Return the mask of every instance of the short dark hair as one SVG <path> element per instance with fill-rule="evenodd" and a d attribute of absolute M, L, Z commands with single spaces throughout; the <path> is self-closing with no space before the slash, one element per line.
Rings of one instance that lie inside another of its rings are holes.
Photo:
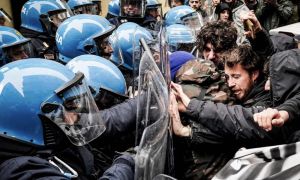
<path fill-rule="evenodd" d="M 230 49 L 238 45 L 236 44 L 237 36 L 237 30 L 231 23 L 231 22 L 218 21 L 214 21 L 203 26 L 197 37 L 197 46 L 200 52 L 203 52 L 207 43 L 211 43 L 213 47 L 216 52 L 222 52 Z"/>
<path fill-rule="evenodd" d="M 239 64 L 250 74 L 254 73 L 253 72 L 258 70 L 260 74 L 262 74 L 264 69 L 264 63 L 262 58 L 261 58 L 253 51 L 251 46 L 249 45 L 241 45 L 226 52 L 222 54 L 223 60 L 225 65 L 231 68 L 238 64 Z"/>

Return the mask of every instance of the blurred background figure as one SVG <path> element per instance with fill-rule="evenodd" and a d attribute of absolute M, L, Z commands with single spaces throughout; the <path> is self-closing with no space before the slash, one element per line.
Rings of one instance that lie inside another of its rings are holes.
<path fill-rule="evenodd" d="M 220 0 L 206 0 L 204 1 L 203 10 L 205 10 L 206 13 L 208 17 L 209 21 L 217 19 L 217 17 L 214 17 L 215 13 L 216 6 L 220 3 Z"/>
<path fill-rule="evenodd" d="M 188 0 L 188 3 L 190 7 L 191 7 L 196 11 L 202 15 L 202 17 L 206 17 L 207 15 L 206 11 L 204 9 L 203 11 L 202 5 L 202 1 L 200 0 Z"/>
<path fill-rule="evenodd" d="M 268 31 L 277 27 L 283 26 L 288 24 L 291 17 L 292 17 L 293 13 L 293 6 L 294 8 L 292 1 L 288 0 L 245 0 L 245 3 L 249 9 L 254 11 L 258 19 L 263 27 Z"/>
<path fill-rule="evenodd" d="M 144 20 L 142 24 L 142 27 L 144 27 L 150 30 L 156 31 L 160 31 L 159 30 L 161 23 L 159 23 L 162 19 L 162 7 L 161 3 L 160 3 L 156 0 L 147 0 L 146 10 Z"/>
<path fill-rule="evenodd" d="M 222 3 L 224 2 L 220 3 L 217 5 L 215 13 L 217 14 L 218 18 L 218 20 L 225 21 L 232 21 L 232 11 L 227 3 Z"/>
<path fill-rule="evenodd" d="M 171 8 L 179 6 L 184 5 L 184 2 L 186 1 L 182 0 L 168 0 L 169 6 Z"/>

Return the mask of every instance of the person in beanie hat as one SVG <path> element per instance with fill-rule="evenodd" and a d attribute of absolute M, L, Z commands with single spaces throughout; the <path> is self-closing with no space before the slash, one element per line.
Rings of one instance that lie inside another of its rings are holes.
<path fill-rule="evenodd" d="M 177 52 L 173 52 L 169 57 L 170 62 L 171 76 L 171 80 L 174 81 L 175 79 L 176 72 L 179 70 L 181 66 L 187 62 L 187 61 L 195 59 L 195 56 L 193 54 L 183 51 L 175 51 Z"/>

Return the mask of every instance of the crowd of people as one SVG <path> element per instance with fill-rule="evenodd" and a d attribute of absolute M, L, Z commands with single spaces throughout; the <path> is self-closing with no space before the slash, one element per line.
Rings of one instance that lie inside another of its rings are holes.
<path fill-rule="evenodd" d="M 300 5 L 298 1 L 286 0 L 168 0 L 169 11 L 164 12 L 161 3 L 156 0 L 109 0 L 106 16 L 100 0 L 27 0 L 20 11 L 21 23 L 19 30 L 5 25 L 9 16 L 1 9 L 0 14 L 0 179 L 183 179 L 211 179 L 219 177 L 227 178 L 224 171 L 237 153 L 246 149 L 295 143 L 299 142 L 300 120 L 300 35 L 288 32 L 270 35 L 269 30 L 300 21 Z M 237 171 L 240 177 L 243 172 Z"/>

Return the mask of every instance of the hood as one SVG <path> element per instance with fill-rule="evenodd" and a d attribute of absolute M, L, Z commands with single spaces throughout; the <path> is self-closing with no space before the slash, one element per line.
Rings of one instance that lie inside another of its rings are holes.
<path fill-rule="evenodd" d="M 277 53 L 272 56 L 270 60 L 270 75 L 271 87 L 273 106 L 277 106 L 282 103 L 286 100 L 291 98 L 292 97 L 298 92 L 300 91 L 300 49 L 291 49 L 293 50 L 289 50 Z"/>

